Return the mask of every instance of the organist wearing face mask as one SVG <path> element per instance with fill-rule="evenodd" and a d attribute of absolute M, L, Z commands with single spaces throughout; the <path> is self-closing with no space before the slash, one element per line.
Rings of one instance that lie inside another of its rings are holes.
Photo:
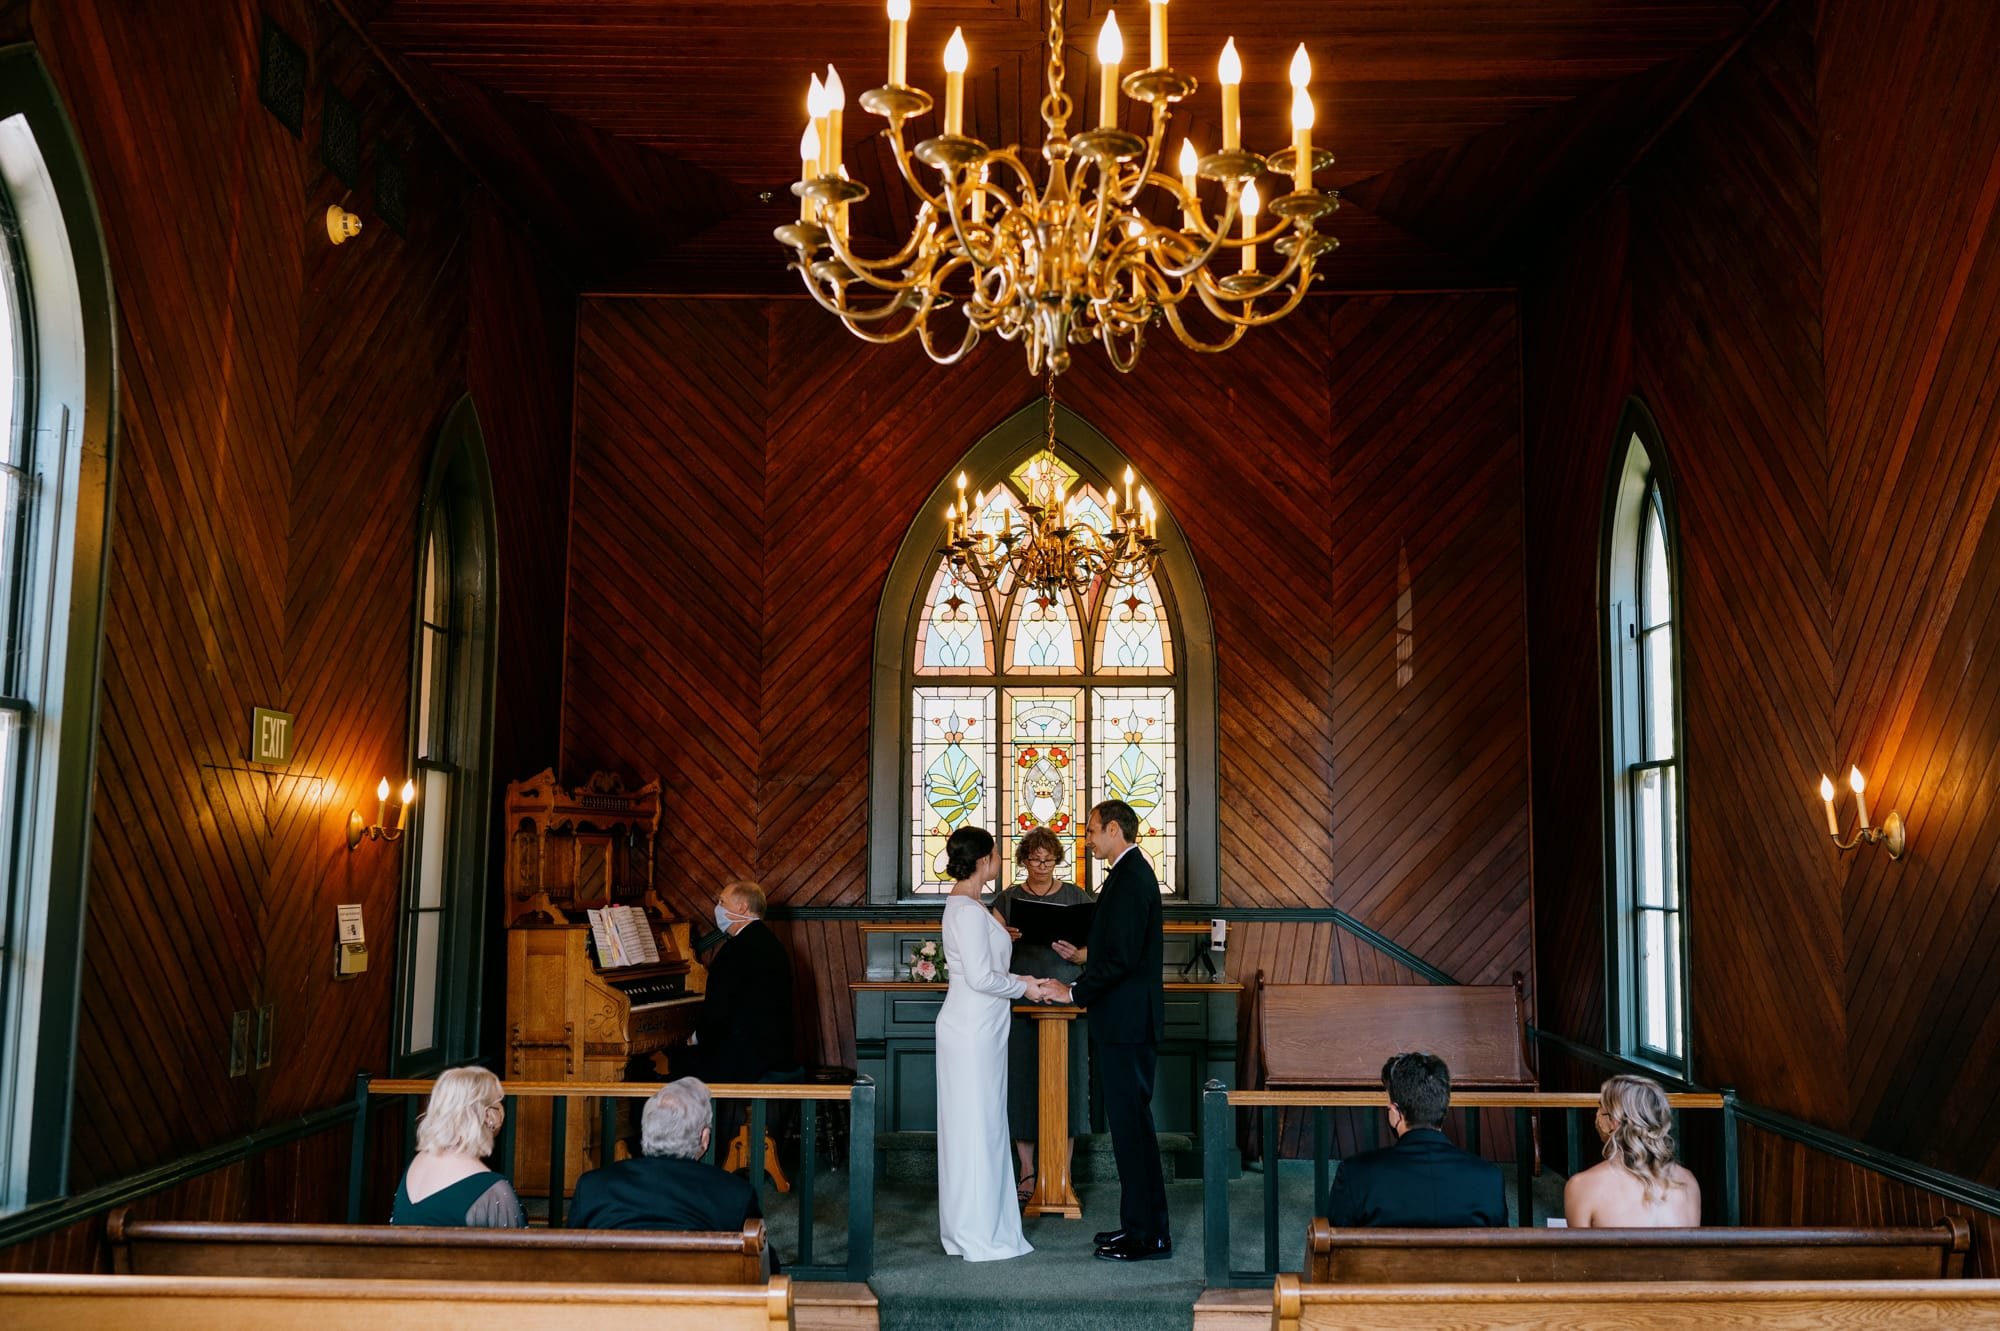
<path fill-rule="evenodd" d="M 693 1061 L 675 1059 L 674 1074 L 693 1073 L 712 1083 L 748 1083 L 799 1066 L 793 1040 L 792 979 L 788 957 L 772 930 L 762 921 L 767 899 L 758 884 L 739 881 L 725 886 L 713 910 L 716 925 L 728 935 L 709 964 L 706 990 L 697 1022 Z"/>

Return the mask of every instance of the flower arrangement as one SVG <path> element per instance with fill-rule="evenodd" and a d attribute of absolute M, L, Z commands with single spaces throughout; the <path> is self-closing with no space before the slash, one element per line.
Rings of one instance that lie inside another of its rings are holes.
<path fill-rule="evenodd" d="M 947 967 L 945 954 L 941 942 L 936 940 L 928 940 L 912 945 L 909 962 L 911 980 L 929 983 L 943 982 L 947 981 Z"/>

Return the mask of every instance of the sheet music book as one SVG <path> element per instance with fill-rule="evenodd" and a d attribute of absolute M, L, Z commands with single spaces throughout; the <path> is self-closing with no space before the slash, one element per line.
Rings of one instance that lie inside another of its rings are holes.
<path fill-rule="evenodd" d="M 657 964 L 660 959 L 657 943 L 642 909 L 630 906 L 610 906 L 600 909 L 590 909 L 586 911 L 598 955 L 599 966 L 607 969 L 643 964 Z"/>
<path fill-rule="evenodd" d="M 1097 903 L 1058 904 L 1018 896 L 1013 899 L 1009 914 L 1011 925 L 1022 933 L 1021 943 L 1049 944 L 1057 940 L 1067 941 L 1078 947 L 1087 946 L 1090 931 L 1097 909 Z"/>

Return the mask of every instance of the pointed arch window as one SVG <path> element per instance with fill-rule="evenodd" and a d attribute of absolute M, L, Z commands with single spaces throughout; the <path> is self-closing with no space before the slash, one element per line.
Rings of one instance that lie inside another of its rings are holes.
<path fill-rule="evenodd" d="M 1608 807 L 1607 932 L 1609 1027 L 1622 1052 L 1684 1073 L 1687 1068 L 1687 969 L 1683 794 L 1678 695 L 1679 624 L 1675 611 L 1677 583 L 1671 501 L 1657 437 L 1649 416 L 1635 405 L 1626 422 L 1622 463 L 1614 469 L 1605 553 Z"/>
<path fill-rule="evenodd" d="M 884 769 L 895 764 L 894 796 L 900 808 L 889 845 L 878 810 L 870 896 L 877 900 L 920 899 L 950 890 L 943 868 L 946 838 L 958 827 L 978 824 L 994 831 L 1009 865 L 1019 840 L 1036 826 L 1057 833 L 1070 853 L 1063 873 L 1093 890 L 1102 870 L 1086 857 L 1081 833 L 1090 806 L 1106 797 L 1125 799 L 1141 817 L 1140 845 L 1153 861 L 1166 894 L 1213 901 L 1213 780 L 1186 781 L 1193 750 L 1203 751 L 1212 773 L 1213 667 L 1205 600 L 1184 549 L 1177 549 L 1139 584 L 1118 588 L 1101 579 L 1078 594 L 1015 585 L 1007 579 L 985 592 L 958 580 L 938 551 L 943 531 L 920 519 L 909 535 L 885 596 L 877 641 L 901 647 L 877 663 L 877 800 L 891 788 Z M 992 457 L 992 436 L 966 459 L 966 466 L 1007 478 L 986 501 L 985 516 L 1019 508 L 1041 470 L 1056 469 L 1070 486 L 1076 521 L 1110 528 L 1105 477 L 1125 465 L 1094 432 L 1074 421 L 1051 454 L 1040 439 L 1013 439 L 1004 459 Z M 882 730 L 885 703 L 908 724 L 899 742 Z M 1191 708 L 1201 716 L 1205 748 L 1182 721 Z M 1096 459 L 1067 443 L 1075 436 L 1098 445 Z M 1038 405 L 1021 414 L 1041 423 L 1044 409 Z M 1203 645 L 1190 663 L 1189 640 Z M 1163 516 L 1162 536 L 1176 534 Z"/>

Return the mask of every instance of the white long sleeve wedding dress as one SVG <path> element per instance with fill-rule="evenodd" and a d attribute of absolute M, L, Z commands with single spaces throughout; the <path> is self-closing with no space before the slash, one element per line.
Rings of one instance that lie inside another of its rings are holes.
<path fill-rule="evenodd" d="M 1023 1236 L 1011 1169 L 1007 1114 L 1007 1050 L 1012 1005 L 1026 986 L 1007 972 L 1012 947 L 1005 930 L 985 907 L 971 897 L 953 896 L 946 899 L 942 933 L 948 968 L 947 995 L 936 1022 L 936 1064 L 940 1238 L 946 1251 L 972 1261 L 1002 1260 L 1034 1251 Z"/>

